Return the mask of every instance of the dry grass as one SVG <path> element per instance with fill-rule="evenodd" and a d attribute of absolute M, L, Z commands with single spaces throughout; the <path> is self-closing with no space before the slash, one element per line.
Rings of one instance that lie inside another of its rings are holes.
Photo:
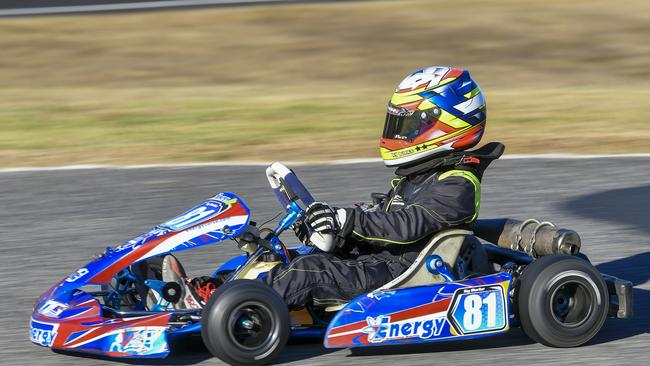
<path fill-rule="evenodd" d="M 628 0 L 623 7 L 615 1 L 525 1 L 489 0 L 480 2 L 444 0 L 432 1 L 402 0 L 283 6 L 206 9 L 184 11 L 0 20 L 0 166 L 17 166 L 92 163 L 139 163 L 226 160 L 312 160 L 376 156 L 376 140 L 382 126 L 385 104 L 394 85 L 413 68 L 434 64 L 453 64 L 469 68 L 486 93 L 489 105 L 488 139 L 506 142 L 510 152 L 650 152 L 650 130 L 647 108 L 650 92 L 650 5 L 644 0 Z"/>

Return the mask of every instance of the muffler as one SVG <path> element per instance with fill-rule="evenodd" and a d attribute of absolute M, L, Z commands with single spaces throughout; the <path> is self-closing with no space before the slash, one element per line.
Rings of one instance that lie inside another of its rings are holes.
<path fill-rule="evenodd" d="M 581 245 L 581 240 L 579 235 L 574 231 L 569 229 L 559 228 L 552 223 L 544 221 L 544 222 L 534 219 L 529 219 L 522 221 L 506 218 L 499 219 L 486 219 L 476 220 L 473 226 L 473 230 L 476 236 L 482 239 L 507 249 L 524 252 L 534 257 L 538 257 L 553 254 L 562 254 L 575 255 L 579 253 Z"/>

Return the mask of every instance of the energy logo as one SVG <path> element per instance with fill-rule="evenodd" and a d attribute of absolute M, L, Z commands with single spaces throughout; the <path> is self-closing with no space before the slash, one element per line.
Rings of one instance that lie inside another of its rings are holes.
<path fill-rule="evenodd" d="M 368 334 L 368 340 L 371 342 L 379 342 L 383 341 L 386 337 L 386 331 L 388 330 L 390 322 L 390 317 L 382 315 L 376 318 L 369 317 L 368 316 L 366 320 L 368 325 L 362 329 L 362 332 Z"/>
<path fill-rule="evenodd" d="M 51 347 L 52 344 L 57 335 L 58 324 L 53 324 L 35 321 L 34 319 L 31 319 L 30 326 L 30 340 L 34 343 L 47 347 Z"/>
<path fill-rule="evenodd" d="M 442 332 L 446 322 L 446 317 L 437 317 L 427 316 L 419 318 L 414 318 L 391 323 L 390 316 L 381 315 L 375 318 L 371 317 L 366 317 L 367 326 L 362 329 L 362 332 L 368 334 L 368 341 L 372 343 L 377 343 L 391 340 L 417 337 L 421 339 L 428 339 L 439 336 Z"/>

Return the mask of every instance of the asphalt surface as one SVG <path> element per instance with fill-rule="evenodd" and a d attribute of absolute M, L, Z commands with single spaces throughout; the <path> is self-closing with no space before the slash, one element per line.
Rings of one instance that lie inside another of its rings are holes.
<path fill-rule="evenodd" d="M 392 348 L 332 351 L 323 349 L 318 342 L 291 342 L 277 362 L 295 365 L 388 364 L 428 365 L 433 364 L 588 364 L 594 365 L 650 364 L 650 324 L 650 222 L 650 158 L 563 159 L 529 159 L 496 161 L 484 177 L 481 217 L 541 218 L 578 230 L 583 239 L 583 250 L 602 271 L 634 281 L 636 316 L 631 320 L 608 320 L 599 335 L 586 346 L 572 349 L 552 349 L 531 342 L 519 330 L 482 340 Z M 114 365 L 122 362 L 57 353 L 31 344 L 27 332 L 29 316 L 35 299 L 56 281 L 79 268 L 105 246 L 121 243 L 218 192 L 228 190 L 236 192 L 248 202 L 256 221 L 261 222 L 280 211 L 266 182 L 263 167 L 209 167 L 79 170 L 0 173 L 0 365 Z M 376 163 L 353 165 L 295 167 L 296 171 L 318 199 L 341 205 L 365 199 L 371 191 L 386 191 L 390 171 Z M 238 253 L 233 244 L 225 243 L 178 254 L 190 275 L 207 274 L 228 257 Z M 147 364 L 214 365 L 221 363 L 206 352 L 198 338 L 174 345 L 169 359 L 146 361 Z"/>

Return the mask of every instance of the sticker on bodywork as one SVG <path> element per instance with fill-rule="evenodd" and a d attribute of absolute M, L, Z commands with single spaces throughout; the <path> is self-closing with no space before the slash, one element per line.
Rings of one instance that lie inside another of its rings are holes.
<path fill-rule="evenodd" d="M 378 343 L 407 338 L 417 338 L 425 340 L 440 336 L 444 329 L 446 320 L 443 314 L 433 314 L 431 315 L 413 319 L 409 319 L 395 322 L 391 322 L 390 316 L 386 316 L 382 315 L 376 318 L 368 317 L 366 321 L 368 325 L 362 329 L 362 332 L 368 334 L 368 341 L 372 343 Z"/>
<path fill-rule="evenodd" d="M 214 217 L 227 209 L 228 207 L 224 202 L 215 200 L 209 200 L 191 210 L 184 213 L 171 220 L 168 221 L 162 224 L 163 227 L 167 227 L 174 231 L 179 231 Z"/>
<path fill-rule="evenodd" d="M 110 343 L 109 352 L 123 353 L 137 355 L 144 355 L 152 353 L 158 353 L 167 351 L 167 347 L 163 337 L 164 329 L 141 329 L 143 330 L 128 331 L 123 333 L 121 332 L 116 334 Z"/>
<path fill-rule="evenodd" d="M 179 231 L 215 217 L 228 209 L 238 201 L 236 197 L 232 197 L 226 194 L 221 193 L 211 199 L 176 217 L 162 224 L 161 227 L 167 228 L 173 231 Z"/>
<path fill-rule="evenodd" d="M 30 324 L 30 340 L 34 343 L 43 346 L 47 347 L 51 347 L 53 342 L 56 337 L 57 333 L 58 324 L 54 324 L 42 322 L 31 319 Z"/>
<path fill-rule="evenodd" d="M 454 328 L 461 334 L 473 334 L 497 331 L 504 329 L 508 324 L 507 319 L 508 313 L 506 305 L 506 299 L 503 287 L 499 285 L 486 286 L 463 288 L 457 290 L 454 294 L 448 317 Z"/>

